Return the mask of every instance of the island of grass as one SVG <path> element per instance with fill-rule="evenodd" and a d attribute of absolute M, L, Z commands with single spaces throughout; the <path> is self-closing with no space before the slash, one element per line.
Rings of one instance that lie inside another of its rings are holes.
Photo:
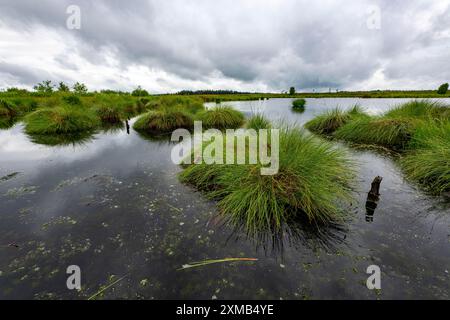
<path fill-rule="evenodd" d="M 176 110 L 169 110 L 165 110 L 157 111 L 151 111 L 143 115 L 134 123 L 133 128 L 137 131 L 143 132 L 151 134 L 162 135 L 166 135 L 172 133 L 174 130 L 183 128 L 184 129 L 192 129 L 194 125 L 194 121 L 192 115 L 182 111 Z"/>
<path fill-rule="evenodd" d="M 229 106 L 216 106 L 198 114 L 197 120 L 202 121 L 203 128 L 206 129 L 214 128 L 219 130 L 234 129 L 240 128 L 244 123 L 245 117 L 240 111 L 236 110 Z"/>
<path fill-rule="evenodd" d="M 354 178 L 354 165 L 345 152 L 341 149 L 336 148 L 330 143 L 312 136 L 297 128 L 283 128 L 280 133 L 279 170 L 277 174 L 270 176 L 263 176 L 260 172 L 261 165 L 195 164 L 185 166 L 180 176 L 181 181 L 188 184 L 205 193 L 209 198 L 217 200 L 222 213 L 222 217 L 238 226 L 244 225 L 246 231 L 250 234 L 256 234 L 262 231 L 278 231 L 290 221 L 305 220 L 314 226 L 340 221 L 345 217 L 344 205 L 349 203 L 352 198 L 351 184 Z"/>
<path fill-rule="evenodd" d="M 301 98 L 302 99 L 297 99 L 292 102 L 292 107 L 294 111 L 301 112 L 305 111 L 306 101 L 305 99 Z"/>
<path fill-rule="evenodd" d="M 409 178 L 420 183 L 424 188 L 434 194 L 448 194 L 450 187 L 450 108 L 440 103 L 427 100 L 416 100 L 401 105 L 380 116 L 370 116 L 361 111 L 352 110 L 347 112 L 336 110 L 320 115 L 306 124 L 306 128 L 315 133 L 358 144 L 382 146 L 400 153 L 400 164 Z"/>
<path fill-rule="evenodd" d="M 27 115 L 24 119 L 26 133 L 32 135 L 64 134 L 78 133 L 80 132 L 94 130 L 99 124 L 99 120 L 91 110 L 69 106 L 61 106 L 57 107 L 40 109 Z"/>

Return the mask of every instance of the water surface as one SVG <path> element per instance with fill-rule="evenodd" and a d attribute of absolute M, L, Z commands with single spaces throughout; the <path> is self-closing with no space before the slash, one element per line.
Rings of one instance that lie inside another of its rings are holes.
<path fill-rule="evenodd" d="M 218 223 L 215 203 L 207 200 L 198 192 L 180 183 L 177 178 L 180 168 L 170 161 L 171 146 L 168 142 L 145 139 L 132 130 L 128 135 L 125 129 L 111 132 L 99 132 L 76 143 L 63 146 L 47 146 L 31 142 L 19 123 L 10 129 L 0 131 L 0 299 L 42 298 L 47 299 L 85 299 L 116 279 L 125 277 L 100 297 L 110 299 L 413 299 L 450 299 L 450 211 L 448 202 L 428 196 L 404 178 L 392 157 L 371 151 L 351 151 L 359 166 L 357 199 L 350 210 L 351 220 L 336 230 L 326 230 L 321 236 L 297 228 L 277 239 L 275 248 L 271 242 L 259 242 Z M 308 99 L 305 113 L 292 113 L 289 98 L 262 101 L 228 103 L 248 114 L 260 110 L 271 119 L 301 124 L 323 111 L 334 107 L 349 108 L 358 103 L 376 115 L 405 100 L 403 99 Z M 258 262 L 216 264 L 195 269 L 176 271 L 183 265 L 191 262 L 226 257 L 243 257 L 258 258 Z M 372 179 L 378 175 L 383 176 L 380 201 L 373 216 L 366 216 L 366 199 Z M 82 292 L 66 289 L 66 267 L 74 264 L 80 266 L 82 273 Z M 382 269 L 382 291 L 371 291 L 366 288 L 367 266 L 377 264 Z"/>

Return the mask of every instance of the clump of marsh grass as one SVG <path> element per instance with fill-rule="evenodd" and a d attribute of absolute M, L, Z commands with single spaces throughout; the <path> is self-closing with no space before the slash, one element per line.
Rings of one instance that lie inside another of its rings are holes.
<path fill-rule="evenodd" d="M 26 134 L 64 134 L 73 133 L 92 130 L 97 127 L 99 123 L 97 118 L 92 111 L 86 109 L 82 109 L 74 107 L 64 106 L 59 106 L 61 107 L 47 108 L 40 109 L 28 115 L 24 118 Z"/>
<path fill-rule="evenodd" d="M 151 111 L 143 115 L 134 123 L 133 127 L 135 130 L 149 133 L 154 134 L 166 134 L 170 133 L 174 130 L 180 128 L 190 129 L 193 128 L 193 120 L 192 116 L 187 113 L 181 111 L 175 110 L 163 110 L 161 111 Z"/>
<path fill-rule="evenodd" d="M 117 124 L 122 122 L 121 116 L 121 112 L 118 108 L 111 105 L 101 105 L 95 109 L 97 115 L 103 124 Z"/>
<path fill-rule="evenodd" d="M 270 121 L 261 114 L 256 114 L 254 115 L 248 119 L 246 126 L 249 129 L 259 130 L 262 129 L 269 129 L 271 128 L 271 124 Z"/>
<path fill-rule="evenodd" d="M 369 118 L 362 118 L 350 122 L 338 129 L 335 133 L 335 138 L 361 144 L 374 145 L 378 145 L 394 149 L 401 150 L 408 144 L 414 131 L 415 125 L 413 121 L 406 119 L 397 119 L 377 118 L 373 119 Z"/>
<path fill-rule="evenodd" d="M 17 115 L 18 113 L 15 105 L 9 101 L 2 99 L 0 99 L 0 118 L 11 118 Z"/>
<path fill-rule="evenodd" d="M 417 128 L 408 147 L 410 152 L 401 159 L 400 163 L 404 171 L 409 178 L 418 182 L 432 193 L 437 195 L 450 191 L 450 121 L 444 121 L 442 122 L 428 122 L 424 123 Z"/>
<path fill-rule="evenodd" d="M 450 108 L 439 102 L 428 100 L 414 100 L 403 104 L 392 109 L 385 114 L 385 118 L 411 118 L 429 120 L 450 120 Z"/>
<path fill-rule="evenodd" d="M 272 176 L 261 176 L 260 171 L 261 165 L 218 165 L 196 164 L 186 166 L 180 176 L 181 181 L 192 185 L 199 190 L 204 191 L 208 197 L 218 200 L 218 204 L 224 217 L 237 225 L 243 224 L 248 233 L 253 234 L 266 230 L 274 231 L 279 230 L 287 221 L 298 218 L 304 218 L 311 224 L 321 224 L 339 220 L 343 218 L 345 214 L 341 206 L 345 202 L 353 198 L 350 186 L 354 178 L 353 164 L 346 153 L 342 150 L 334 147 L 328 142 L 316 138 L 297 128 L 286 128 L 281 130 L 279 155 L 280 157 L 279 172 Z"/>
<path fill-rule="evenodd" d="M 349 122 L 356 119 L 361 118 L 366 118 L 368 117 L 364 112 L 359 106 L 355 106 L 348 111 L 344 111 L 338 108 L 328 111 L 318 116 L 305 124 L 305 127 L 312 132 L 322 135 L 330 135 L 343 126 Z"/>
<path fill-rule="evenodd" d="M 238 128 L 242 126 L 244 122 L 244 116 L 241 112 L 236 110 L 229 106 L 217 106 L 202 112 L 198 115 L 198 120 L 202 121 L 202 126 L 206 129 L 212 128 L 221 130 L 230 129 L 234 129 Z"/>
<path fill-rule="evenodd" d="M 296 111 L 304 111 L 305 109 L 306 104 L 306 100 L 304 99 L 297 99 L 292 102 L 292 108 Z"/>
<path fill-rule="evenodd" d="M 152 100 L 147 104 L 149 110 L 175 109 L 195 115 L 196 114 L 204 110 L 204 105 L 202 100 L 198 98 L 194 97 L 187 97 L 179 96 L 173 95 L 175 96 L 165 96 L 158 99 Z"/>

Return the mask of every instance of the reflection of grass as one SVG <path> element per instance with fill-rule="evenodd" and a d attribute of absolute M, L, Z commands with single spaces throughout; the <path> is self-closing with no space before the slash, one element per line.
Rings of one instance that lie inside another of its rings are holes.
<path fill-rule="evenodd" d="M 241 112 L 236 110 L 231 107 L 227 106 L 216 106 L 199 114 L 198 118 L 202 123 L 203 127 L 206 129 L 212 128 L 221 130 L 230 129 L 235 129 L 241 127 L 244 122 L 244 116 Z"/>
<path fill-rule="evenodd" d="M 82 145 L 91 141 L 92 141 L 94 132 L 90 131 L 88 132 L 83 132 L 67 134 L 40 135 L 32 134 L 28 134 L 28 136 L 33 143 L 51 146 L 66 146 L 70 145 L 74 146 L 78 145 Z"/>
<path fill-rule="evenodd" d="M 219 200 L 218 204 L 225 216 L 232 222 L 238 224 L 244 223 L 246 230 L 250 233 L 256 233 L 262 230 L 279 230 L 284 221 L 300 216 L 305 216 L 310 223 L 325 223 L 342 218 L 343 212 L 340 206 L 341 202 L 351 199 L 350 183 L 353 179 L 353 165 L 344 152 L 335 148 L 327 142 L 309 136 L 299 129 L 283 129 L 280 135 L 280 165 L 279 172 L 273 176 L 261 176 L 260 171 L 260 165 L 211 165 L 201 164 L 186 166 L 180 176 L 181 181 L 192 185 L 198 189 L 203 191 L 210 197 Z"/>

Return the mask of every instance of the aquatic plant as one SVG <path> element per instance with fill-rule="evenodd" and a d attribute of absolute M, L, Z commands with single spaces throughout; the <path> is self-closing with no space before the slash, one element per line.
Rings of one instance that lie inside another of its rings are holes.
<path fill-rule="evenodd" d="M 40 109 L 28 115 L 24 118 L 26 134 L 60 134 L 73 133 L 91 130 L 98 126 L 99 122 L 98 119 L 91 110 L 82 108 L 65 106 L 60 106 L 60 107 Z"/>
<path fill-rule="evenodd" d="M 234 129 L 238 128 L 242 126 L 244 122 L 244 116 L 241 112 L 236 110 L 229 106 L 217 106 L 202 112 L 198 116 L 198 120 L 202 121 L 202 124 L 205 129 L 213 128 L 221 130 L 230 129 Z"/>
<path fill-rule="evenodd" d="M 237 225 L 243 225 L 248 233 L 255 234 L 263 230 L 278 231 L 287 220 L 303 217 L 310 223 L 318 224 L 325 223 L 341 219 L 345 215 L 341 205 L 352 198 L 350 186 L 354 176 L 353 165 L 348 156 L 343 150 L 334 147 L 329 143 L 306 134 L 303 130 L 296 128 L 286 128 L 281 130 L 279 155 L 280 159 L 278 174 L 271 176 L 261 176 L 260 171 L 261 165 L 219 165 L 195 164 L 185 166 L 180 178 L 182 182 L 189 184 L 202 191 L 210 198 L 218 200 L 218 205 L 225 219 Z"/>
<path fill-rule="evenodd" d="M 262 129 L 267 129 L 271 128 L 271 124 L 269 120 L 265 118 L 262 114 L 256 114 L 254 115 L 248 119 L 246 126 L 249 129 L 259 130 Z"/>
<path fill-rule="evenodd" d="M 147 106 L 149 110 L 176 109 L 180 111 L 187 112 L 194 115 L 204 110 L 203 100 L 195 97 L 188 97 L 172 95 L 169 96 L 165 96 L 158 99 L 155 99 L 148 102 Z"/>
<path fill-rule="evenodd" d="M 165 134 L 170 133 L 174 130 L 180 128 L 190 129 L 193 128 L 193 120 L 192 116 L 187 113 L 181 111 L 175 110 L 164 110 L 160 111 L 151 111 L 143 115 L 134 123 L 133 128 L 138 131 L 142 131 L 150 133 L 161 134 Z"/>
<path fill-rule="evenodd" d="M 292 106 L 294 110 L 302 111 L 305 110 L 306 102 L 306 100 L 304 99 L 297 99 L 292 102 Z"/>
<path fill-rule="evenodd" d="M 408 144 L 414 131 L 415 126 L 415 122 L 408 119 L 368 118 L 360 118 L 348 123 L 337 130 L 334 135 L 336 138 L 361 144 L 374 145 L 378 145 L 394 149 L 401 150 Z"/>
<path fill-rule="evenodd" d="M 360 107 L 356 105 L 348 111 L 344 111 L 338 108 L 328 111 L 316 117 L 305 124 L 305 127 L 312 132 L 323 135 L 330 135 L 347 123 L 352 120 L 360 118 L 366 118 L 368 117 Z"/>

